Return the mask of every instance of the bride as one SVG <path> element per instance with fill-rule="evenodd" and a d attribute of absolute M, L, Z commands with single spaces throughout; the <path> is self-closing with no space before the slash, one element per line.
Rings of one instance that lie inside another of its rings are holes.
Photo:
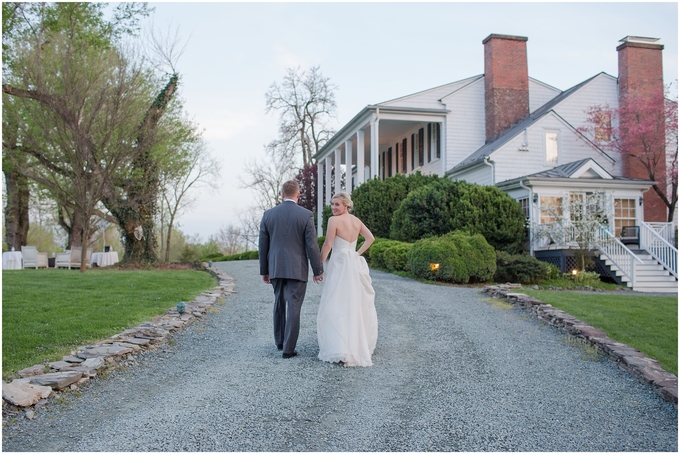
<path fill-rule="evenodd" d="M 374 293 L 367 263 L 360 255 L 365 252 L 374 241 L 374 237 L 367 227 L 356 217 L 348 212 L 354 207 L 350 197 L 346 192 L 341 192 L 332 197 L 331 204 L 333 216 L 329 218 L 325 241 L 321 253 L 321 260 L 324 264 L 332 249 L 332 255 L 325 270 L 324 286 L 322 291 L 317 320 L 318 343 L 320 348 L 319 359 L 330 362 L 340 362 L 347 366 L 372 366 L 371 358 L 377 343 L 377 315 L 374 304 Z M 364 237 L 365 241 L 357 252 L 356 245 L 359 234 Z"/>

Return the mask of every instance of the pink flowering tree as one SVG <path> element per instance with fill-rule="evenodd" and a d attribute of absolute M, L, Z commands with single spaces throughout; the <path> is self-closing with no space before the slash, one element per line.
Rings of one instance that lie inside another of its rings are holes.
<path fill-rule="evenodd" d="M 668 87 L 664 93 L 649 96 L 629 94 L 617 109 L 606 105 L 597 105 L 587 109 L 586 125 L 578 130 L 592 138 L 594 143 L 602 149 L 617 151 L 622 155 L 624 168 L 638 169 L 632 173 L 643 175 L 656 182 L 652 188 L 667 208 L 667 221 L 672 221 L 678 198 L 678 101 L 668 99 Z"/>

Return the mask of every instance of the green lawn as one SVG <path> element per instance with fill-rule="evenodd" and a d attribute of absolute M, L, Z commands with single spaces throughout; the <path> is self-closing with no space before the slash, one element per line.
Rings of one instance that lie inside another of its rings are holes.
<path fill-rule="evenodd" d="M 678 297 L 651 296 L 622 294 L 593 294 L 574 292 L 539 290 L 522 290 L 521 292 L 547 303 L 607 333 L 610 338 L 636 348 L 652 358 L 658 360 L 664 369 L 678 375 Z"/>
<path fill-rule="evenodd" d="M 49 269 L 41 270 L 2 271 L 2 365 L 3 377 L 7 377 L 19 370 L 49 360 L 57 360 L 68 354 L 73 347 L 105 338 L 150 319 L 182 301 L 190 301 L 203 291 L 214 287 L 218 283 L 209 273 L 193 270 L 92 270 L 82 273 L 75 271 Z"/>

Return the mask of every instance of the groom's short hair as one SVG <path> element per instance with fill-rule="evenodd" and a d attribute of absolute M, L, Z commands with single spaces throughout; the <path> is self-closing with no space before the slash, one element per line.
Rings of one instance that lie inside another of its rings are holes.
<path fill-rule="evenodd" d="M 300 186 L 298 182 L 294 180 L 289 180 L 284 183 L 282 187 L 282 195 L 287 198 L 291 198 L 296 197 L 300 190 Z"/>

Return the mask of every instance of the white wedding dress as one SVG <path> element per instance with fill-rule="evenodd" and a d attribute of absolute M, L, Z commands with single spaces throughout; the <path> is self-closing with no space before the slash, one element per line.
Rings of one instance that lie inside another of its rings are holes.
<path fill-rule="evenodd" d="M 324 282 L 317 319 L 317 327 L 319 350 L 319 359 L 330 362 L 342 362 L 347 366 L 372 366 L 371 357 L 376 347 L 378 326 L 376 309 L 374 303 L 375 293 L 373 289 L 368 266 L 364 258 L 356 252 L 356 240 L 349 242 L 337 236 L 333 240 L 331 255 L 324 271 Z"/>

